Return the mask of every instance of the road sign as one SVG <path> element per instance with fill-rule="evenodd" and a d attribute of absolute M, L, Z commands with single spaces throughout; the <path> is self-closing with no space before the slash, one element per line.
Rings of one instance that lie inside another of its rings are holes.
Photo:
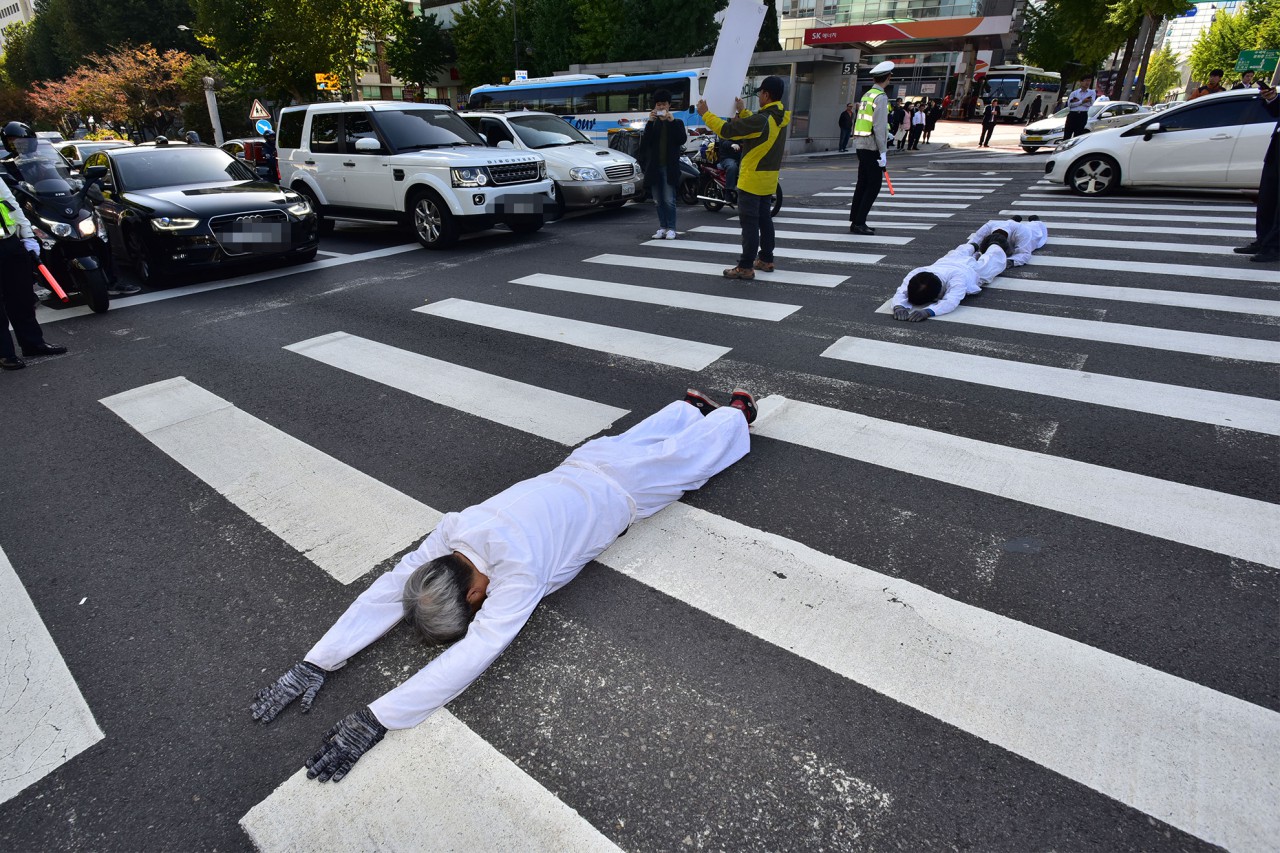
<path fill-rule="evenodd" d="M 259 119 L 255 124 L 255 130 L 258 135 L 265 135 L 273 129 L 270 121 L 266 119 Z"/>
<path fill-rule="evenodd" d="M 341 89 L 341 82 L 338 76 L 334 74 L 322 73 L 315 73 L 316 90 L 321 91 L 335 91 Z"/>
<path fill-rule="evenodd" d="M 515 79 L 517 82 L 524 81 L 528 79 L 528 71 L 524 70 L 516 69 L 515 72 Z"/>
<path fill-rule="evenodd" d="M 270 119 L 270 113 L 260 101 L 256 99 L 253 102 L 249 115 L 250 120 Z"/>
<path fill-rule="evenodd" d="M 1252 69 L 1268 74 L 1274 73 L 1280 60 L 1280 50 L 1248 50 L 1240 52 L 1235 68 L 1236 72 Z"/>

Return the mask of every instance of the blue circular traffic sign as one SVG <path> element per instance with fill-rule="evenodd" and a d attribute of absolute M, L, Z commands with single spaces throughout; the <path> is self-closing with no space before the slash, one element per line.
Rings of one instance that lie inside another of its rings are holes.
<path fill-rule="evenodd" d="M 255 124 L 255 131 L 260 135 L 264 135 L 272 130 L 271 122 L 265 119 L 260 119 Z"/>

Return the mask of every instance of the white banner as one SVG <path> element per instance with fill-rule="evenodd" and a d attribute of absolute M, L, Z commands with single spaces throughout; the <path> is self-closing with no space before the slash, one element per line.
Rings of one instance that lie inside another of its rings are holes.
<path fill-rule="evenodd" d="M 744 81 L 767 9 L 766 5 L 755 0 L 731 0 L 724 12 L 721 28 L 703 96 L 711 112 L 725 118 L 732 117 L 734 100 L 741 95 Z"/>

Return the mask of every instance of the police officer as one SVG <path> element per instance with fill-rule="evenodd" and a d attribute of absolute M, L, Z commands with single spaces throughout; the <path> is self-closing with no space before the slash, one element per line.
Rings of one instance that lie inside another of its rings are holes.
<path fill-rule="evenodd" d="M 865 224 L 868 213 L 879 193 L 887 163 L 889 106 L 885 89 L 894 69 L 894 63 L 885 61 L 870 69 L 874 85 L 864 93 L 859 103 L 853 131 L 854 143 L 859 165 L 857 180 L 851 203 L 849 232 L 870 236 L 876 232 Z"/>
<path fill-rule="evenodd" d="M 29 221 L 23 213 L 7 183 L 0 181 L 0 370 L 18 370 L 25 367 L 25 363 L 17 354 L 8 330 L 11 324 L 23 355 L 30 356 L 64 354 L 66 347 L 47 344 L 35 316 L 35 299 L 32 286 L 33 259 L 38 262 L 40 248 Z"/>

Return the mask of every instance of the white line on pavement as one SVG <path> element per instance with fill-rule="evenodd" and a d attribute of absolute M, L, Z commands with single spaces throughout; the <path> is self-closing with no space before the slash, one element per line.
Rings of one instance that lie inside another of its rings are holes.
<path fill-rule="evenodd" d="M 943 202 L 977 202 L 985 200 L 983 196 L 968 196 L 952 194 L 941 194 L 898 192 L 891 194 L 885 189 L 877 197 L 876 204 L 883 202 L 892 202 L 900 206 L 934 207 L 946 209 L 962 209 L 969 208 L 969 204 L 958 205 L 952 204 L 919 204 L 911 205 L 897 200 L 904 199 L 908 202 L 938 201 Z M 833 196 L 848 197 L 848 192 L 820 192 L 813 195 L 817 197 L 829 197 Z"/>
<path fill-rule="evenodd" d="M 1175 307 L 1280 317 L 1280 301 L 1199 293 L 1147 289 L 1134 287 L 1094 285 L 1034 279 L 1011 278 L 1002 276 L 995 279 L 987 288 L 1061 296 L 1069 296 Z"/>
<path fill-rule="evenodd" d="M 897 245 L 906 245 L 913 241 L 914 237 L 888 236 L 868 236 L 852 234 L 836 234 L 778 230 L 774 235 L 779 239 L 828 242 L 850 244 Z M 691 233 L 736 236 L 741 234 L 741 228 L 718 226 L 701 226 L 691 229 Z"/>
<path fill-rule="evenodd" d="M 1272 400 L 954 352 L 844 336 L 822 353 L 824 357 L 873 366 L 1087 403 L 1280 436 L 1280 401 Z"/>
<path fill-rule="evenodd" d="M 1203 237 L 1224 237 L 1244 239 L 1252 239 L 1256 233 L 1252 230 L 1236 229 L 1223 229 L 1204 227 L 1170 227 L 1152 223 L 1150 218 L 1145 217 L 1141 230 L 1142 234 L 1160 234 Z M 1052 233 L 1056 231 L 1081 231 L 1105 233 L 1115 235 L 1122 233 L 1125 229 L 1117 224 L 1077 223 L 1056 220 L 1052 221 L 1044 220 L 1044 224 Z M 1162 247 L 1168 244 L 1154 243 Z M 1199 223 L 1205 220 L 1196 219 Z"/>
<path fill-rule="evenodd" d="M 604 264 L 642 270 L 660 270 L 713 276 L 723 278 L 724 264 L 706 263 L 655 257 L 642 257 L 613 254 L 603 254 L 583 260 L 588 263 Z M 779 283 L 829 288 L 838 286 L 847 280 L 847 276 L 803 272 L 779 269 L 772 273 L 757 271 L 755 281 L 763 283 Z"/>
<path fill-rule="evenodd" d="M 1195 244 L 1178 241 L 1161 242 L 1141 241 L 1113 241 L 1080 237 L 1062 237 L 1054 235 L 1049 237 L 1048 244 L 1055 246 L 1064 246 L 1083 247 L 1102 250 L 1125 250 L 1206 254 L 1233 254 L 1233 246 L 1225 244 Z"/>
<path fill-rule="evenodd" d="M 918 201 L 914 202 L 906 201 L 895 201 L 896 197 L 885 191 L 881 192 L 874 204 L 891 203 L 893 207 L 904 208 L 925 208 L 935 210 L 962 210 L 970 208 L 970 204 L 955 204 Z M 825 192 L 813 194 L 818 197 L 838 197 L 849 198 L 848 194 Z M 881 213 L 880 209 L 876 208 L 877 216 Z"/>
<path fill-rule="evenodd" d="M 1280 283 L 1280 271 L 1262 268 L 1261 264 L 1251 264 L 1245 256 L 1239 256 L 1240 262 L 1239 267 L 1227 267 L 1174 263 L 1165 263 L 1042 255 L 1031 255 L 1030 265 L 1041 266 L 1068 267 L 1074 269 L 1108 269 L 1133 274 L 1149 273 L 1155 275 L 1171 275 L 1207 278 L 1229 281 L 1245 281 L 1267 283 Z"/>
<path fill-rule="evenodd" d="M 1204 223 L 1210 225 L 1253 225 L 1255 221 L 1254 217 L 1212 217 L 1163 214 L 1158 216 L 1144 215 L 1142 221 L 1157 223 Z M 1132 211 L 1089 211 L 1053 210 L 1051 216 L 1091 219 L 1120 219 L 1124 222 L 1109 227 L 1120 230 L 1132 222 L 1134 215 Z M 998 212 L 1001 216 L 1026 215 L 1032 211 L 1022 210 L 1006 209 Z"/>
<path fill-rule="evenodd" d="M 731 348 L 627 329 L 518 310 L 460 299 L 451 298 L 413 309 L 417 312 L 586 349 L 614 354 L 690 370 L 701 370 L 729 352 Z"/>
<path fill-rule="evenodd" d="M 418 502 L 243 411 L 181 376 L 103 398 L 101 402 L 173 459 L 340 582 L 349 583 L 420 538 L 438 522 L 439 514 L 424 514 Z"/>
<path fill-rule="evenodd" d="M 825 555 L 803 545 L 678 503 L 637 524 L 598 559 L 618 571 L 791 653 L 1196 836 L 1229 849 L 1265 850 L 1280 836 L 1280 810 L 1274 808 L 1280 776 L 1280 714 L 1035 627 L 946 598 L 923 587 Z M 808 421 L 809 406 L 790 418 L 773 397 L 762 399 L 757 431 L 777 413 L 781 433 L 824 428 Z M 918 445 L 910 441 L 894 448 L 893 461 L 921 457 Z M 863 437 L 842 432 L 840 439 L 856 447 Z M 1017 477 L 1017 471 L 1000 471 L 1001 479 Z"/>
<path fill-rule="evenodd" d="M 1011 205 L 1023 207 L 1082 208 L 1087 208 L 1100 212 L 1113 208 L 1133 208 L 1141 210 L 1178 210 L 1223 213 L 1246 213 L 1251 209 L 1243 206 L 1214 206 L 1199 204 L 1173 204 L 1111 201 L 1070 201 L 1048 200 L 1014 200 Z M 1129 216 L 1137 215 L 1130 211 Z"/>
<path fill-rule="evenodd" d="M 780 216 L 772 218 L 775 224 L 798 225 L 806 225 L 818 227 L 841 228 L 847 228 L 849 224 L 845 221 L 814 219 Z M 875 228 L 881 228 L 924 231 L 933 229 L 937 223 L 920 224 L 912 223 L 902 223 L 879 221 L 868 221 L 868 225 Z M 739 217 L 732 217 L 735 222 Z"/>
<path fill-rule="evenodd" d="M 105 737 L 74 678 L 6 553 L 0 548 L 0 710 L 0 804 L 8 801 Z M 66 568 L 90 570 L 90 566 Z"/>
<path fill-rule="evenodd" d="M 404 350 L 342 332 L 336 332 L 289 345 L 284 349 L 427 400 L 566 445 L 572 446 L 606 429 L 630 411 L 597 403 Z"/>
<path fill-rule="evenodd" d="M 967 306 L 961 306 L 952 312 L 932 318 L 929 322 L 938 321 L 1093 341 L 1231 359 L 1269 363 L 1280 363 L 1280 343 L 1260 339 L 1218 335 L 1108 322 Z M 875 313 L 892 314 L 892 297 L 879 307 Z"/>
<path fill-rule="evenodd" d="M 816 261 L 859 264 L 876 264 L 885 257 L 881 254 L 863 254 L 817 250 L 783 248 L 779 247 L 774 250 L 775 258 L 779 257 L 805 261 Z M 641 244 L 647 247 L 713 252 L 736 257 L 739 252 L 737 244 L 682 240 L 671 241 L 659 240 L 652 240 Z"/>
<path fill-rule="evenodd" d="M 878 207 L 873 210 L 873 216 L 879 217 L 886 216 L 909 217 L 914 219 L 925 218 L 934 218 L 945 219 L 954 217 L 955 213 L 945 213 L 906 211 L 886 211 Z M 808 215 L 827 215 L 843 217 L 847 222 L 849 213 L 849 207 L 825 208 L 801 207 L 799 208 L 787 208 L 787 213 L 802 213 Z"/>
<path fill-rule="evenodd" d="M 651 304 L 767 321 L 779 321 L 799 310 L 802 306 L 681 291 L 540 273 L 536 273 L 512 281 L 511 283 L 585 295 Z"/>

